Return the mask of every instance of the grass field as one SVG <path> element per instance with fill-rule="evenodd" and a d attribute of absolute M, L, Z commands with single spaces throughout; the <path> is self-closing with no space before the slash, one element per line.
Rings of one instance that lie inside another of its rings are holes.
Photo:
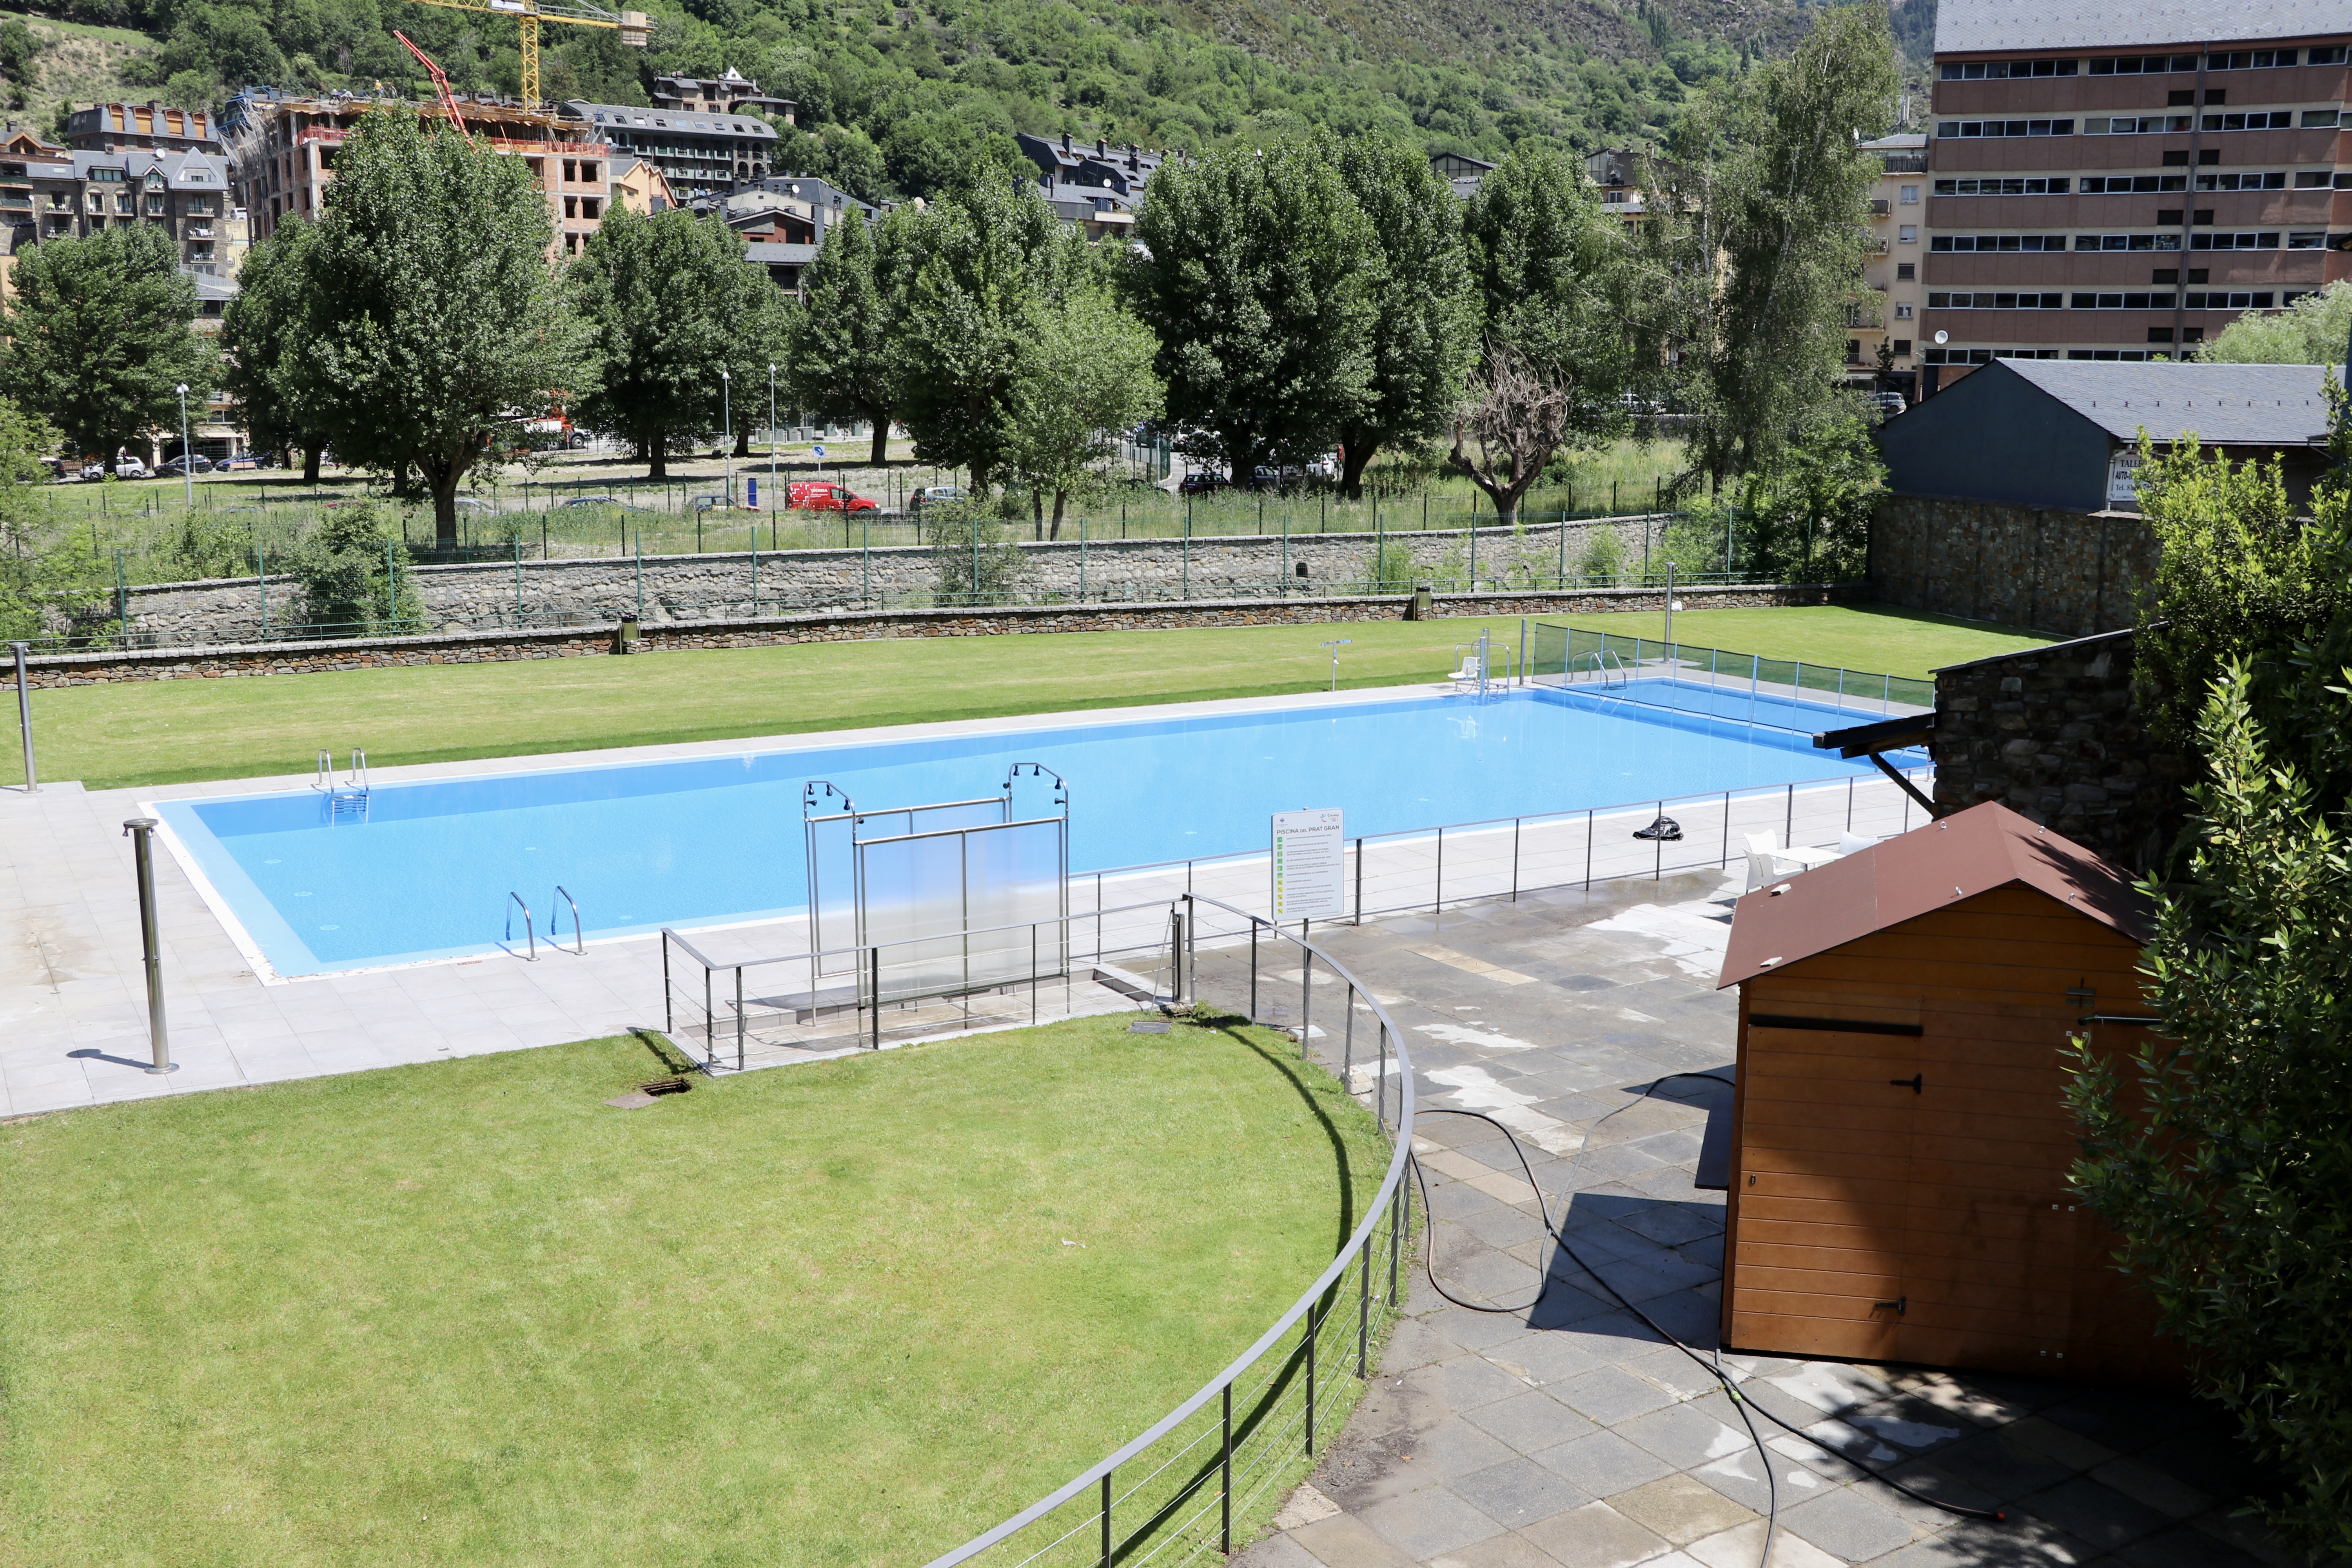
<path fill-rule="evenodd" d="M 1386 1152 L 1369 1114 L 1269 1033 L 1180 1026 L 1166 1036 L 1129 1035 L 1124 1016 L 745 1076 L 627 1111 L 600 1104 L 661 1067 L 636 1040 L 605 1041 L 51 1115 L 0 1127 L 0 1384 L 1 1560 L 27 1568 L 58 1565 L 919 1563 L 1064 1482 L 1193 1390 L 1264 1331 L 1328 1260 L 1377 1188 Z"/>
<path fill-rule="evenodd" d="M 375 766 L 1305 691 L 1324 688 L 1331 666 L 1319 642 L 1342 636 L 1341 685 L 1357 689 L 1442 679 L 1483 623 L 1499 638 L 1517 639 L 1515 618 L 888 640 L 648 656 L 416 668 L 275 678 L 110 684 L 34 693 L 34 714 L 43 775 L 100 788 L 308 772 L 319 749 L 364 747 Z M 1675 616 L 1677 636 L 1690 642 L 1901 676 L 2044 640 L 2008 631 L 1867 606 L 1690 612 Z M 1659 616 L 1578 616 L 1576 624 L 1654 636 Z"/>

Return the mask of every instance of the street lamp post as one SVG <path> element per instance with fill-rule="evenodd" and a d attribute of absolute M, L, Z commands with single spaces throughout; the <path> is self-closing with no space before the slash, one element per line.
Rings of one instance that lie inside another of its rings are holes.
<path fill-rule="evenodd" d="M 776 448 L 777 419 L 775 380 L 777 367 L 772 362 L 768 367 L 770 385 L 771 511 L 778 510 L 780 503 L 777 489 L 777 452 Z"/>
<path fill-rule="evenodd" d="M 726 504 L 731 508 L 733 504 L 731 461 L 732 437 L 731 413 L 731 375 L 728 368 L 722 367 L 722 450 L 726 453 L 725 474 L 725 491 Z"/>
<path fill-rule="evenodd" d="M 187 415 L 185 399 L 188 388 L 184 383 L 174 387 L 179 398 L 180 421 L 183 438 L 182 458 L 186 503 L 189 509 L 193 510 L 193 456 L 189 439 Z"/>

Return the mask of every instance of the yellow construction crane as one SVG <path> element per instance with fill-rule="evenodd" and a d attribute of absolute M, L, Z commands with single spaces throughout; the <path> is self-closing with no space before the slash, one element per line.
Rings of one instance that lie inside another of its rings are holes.
<path fill-rule="evenodd" d="M 614 13 L 589 5 L 574 4 L 546 5 L 538 0 L 488 0 L 481 5 L 460 0 L 416 0 L 421 4 L 458 10 L 516 16 L 520 33 L 521 95 L 527 106 L 536 108 L 540 101 L 539 25 L 541 21 L 619 31 L 622 44 L 636 47 L 646 47 L 654 23 L 645 13 L 630 10 Z"/>

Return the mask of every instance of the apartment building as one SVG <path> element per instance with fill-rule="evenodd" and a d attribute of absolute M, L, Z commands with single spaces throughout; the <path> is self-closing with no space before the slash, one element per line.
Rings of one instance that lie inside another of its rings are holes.
<path fill-rule="evenodd" d="M 699 79 L 679 76 L 656 76 L 651 95 L 655 108 L 696 112 L 739 114 L 765 113 L 777 115 L 790 124 L 794 122 L 795 101 L 763 93 L 757 82 L 745 78 L 730 67 L 718 79 Z"/>
<path fill-rule="evenodd" d="M 216 154 L 181 151 L 66 149 L 22 130 L 10 132 L 0 145 L 0 226 L 8 230 L 10 252 L 47 239 L 87 235 L 138 223 L 160 228 L 173 241 L 185 268 L 204 276 L 234 272 L 229 172 L 226 159 Z"/>
<path fill-rule="evenodd" d="M 1089 241 L 1113 235 L 1123 238 L 1132 232 L 1135 210 L 1150 178 L 1166 155 L 1133 146 L 1114 147 L 1098 138 L 1090 148 L 1066 132 L 1057 139 L 1016 132 L 1014 139 L 1021 151 L 1038 170 L 1040 190 L 1060 217 L 1077 226 Z"/>
<path fill-rule="evenodd" d="M 72 110 L 68 116 L 66 143 L 69 149 L 110 152 L 125 150 L 206 153 L 219 157 L 226 153 L 217 130 L 205 110 L 177 109 L 152 100 L 142 106 L 122 102 L 102 103 Z"/>
<path fill-rule="evenodd" d="M 772 171 L 776 131 L 754 108 L 719 108 L 699 90 L 690 99 L 682 91 L 662 94 L 678 107 L 620 105 L 573 100 L 564 105 L 572 132 L 586 140 L 607 144 L 615 155 L 641 160 L 659 167 L 679 204 L 719 195 L 767 178 Z M 756 83 L 736 79 L 745 106 L 783 103 L 760 95 Z M 678 89 L 690 79 L 664 78 L 661 82 Z M 694 84 L 698 89 L 730 87 L 723 81 Z"/>
<path fill-rule="evenodd" d="M 1925 233 L 1927 140 L 1924 133 L 1896 133 L 1863 145 L 1881 166 L 1870 196 L 1869 247 L 1864 258 L 1863 297 L 1849 310 L 1845 359 L 1857 384 L 1916 394 L 1922 257 L 1928 247 Z"/>
<path fill-rule="evenodd" d="M 1938 15 L 1917 356 L 1932 390 L 1938 367 L 2010 359 L 2129 360 L 2189 356 L 2242 312 L 2276 310 L 2352 272 L 2352 112 L 2347 112 L 2352 13 L 2340 0 L 2146 0 L 2126 7 L 2055 6 L 2021 0 L 1942 0 Z"/>
<path fill-rule="evenodd" d="M 242 95 L 230 105 L 236 187 L 257 242 L 268 237 L 282 220 L 317 216 L 332 176 L 335 155 L 362 115 L 385 107 L 446 123 L 442 108 L 389 97 L 376 99 L 341 93 L 326 100 L 293 97 Z M 458 105 L 466 130 L 501 153 L 521 159 L 542 193 L 557 228 L 551 254 L 572 256 L 600 225 L 612 199 L 613 149 L 602 140 L 581 140 L 577 122 L 487 97 L 459 95 Z"/>

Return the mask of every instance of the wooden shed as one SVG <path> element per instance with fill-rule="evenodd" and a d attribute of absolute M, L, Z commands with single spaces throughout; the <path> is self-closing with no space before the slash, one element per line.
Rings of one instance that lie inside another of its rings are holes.
<path fill-rule="evenodd" d="M 1724 1342 L 1744 1350 L 2166 1385 L 2180 1381 L 2177 1350 L 2156 1334 L 2153 1305 L 2109 1263 L 2114 1238 L 2065 1184 L 2078 1145 L 2063 1096 L 2067 1038 L 2085 1031 L 2102 1051 L 2136 1048 L 2146 1012 L 2137 965 L 2151 912 L 2119 868 L 1999 804 L 1986 803 L 1739 899 L 1720 985 L 1741 987 L 1723 1299 Z"/>

